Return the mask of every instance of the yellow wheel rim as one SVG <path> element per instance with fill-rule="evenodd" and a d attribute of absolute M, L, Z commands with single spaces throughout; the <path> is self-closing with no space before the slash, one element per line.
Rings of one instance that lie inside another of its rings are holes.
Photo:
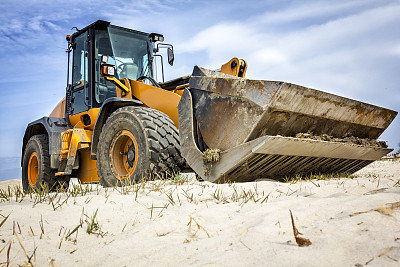
<path fill-rule="evenodd" d="M 135 138 L 132 133 L 126 130 L 122 130 L 113 141 L 110 147 L 110 167 L 116 178 L 122 181 L 128 179 L 134 172 L 136 168 L 138 156 L 138 149 L 137 142 Z"/>
<path fill-rule="evenodd" d="M 29 184 L 31 187 L 35 187 L 35 185 L 36 185 L 39 172 L 38 159 L 37 153 L 35 152 L 33 152 L 30 156 L 28 164 L 28 178 Z"/>

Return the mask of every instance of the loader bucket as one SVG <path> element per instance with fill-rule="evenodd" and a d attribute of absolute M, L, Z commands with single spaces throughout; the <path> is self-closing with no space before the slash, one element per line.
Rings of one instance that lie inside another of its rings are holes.
<path fill-rule="evenodd" d="M 187 88 L 183 94 L 178 107 L 179 113 L 179 131 L 181 142 L 181 153 L 191 168 L 205 180 L 212 182 L 237 181 L 250 181 L 260 178 L 281 178 L 301 174 L 353 173 L 392 151 L 386 147 L 385 143 L 376 140 L 395 118 L 397 112 L 313 89 L 289 83 L 277 81 L 252 80 L 228 75 L 195 66 Z"/>

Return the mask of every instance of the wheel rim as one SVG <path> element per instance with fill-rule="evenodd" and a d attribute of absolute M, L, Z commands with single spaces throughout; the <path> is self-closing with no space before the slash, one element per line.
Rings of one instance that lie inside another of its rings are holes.
<path fill-rule="evenodd" d="M 125 180 L 129 178 L 134 172 L 136 168 L 138 155 L 137 141 L 131 132 L 124 130 L 122 130 L 113 141 L 110 148 L 110 166 L 116 178 L 120 180 Z"/>
<path fill-rule="evenodd" d="M 33 152 L 30 156 L 28 164 L 28 178 L 29 184 L 31 187 L 35 187 L 35 185 L 36 185 L 39 172 L 39 170 L 38 157 L 36 152 Z"/>

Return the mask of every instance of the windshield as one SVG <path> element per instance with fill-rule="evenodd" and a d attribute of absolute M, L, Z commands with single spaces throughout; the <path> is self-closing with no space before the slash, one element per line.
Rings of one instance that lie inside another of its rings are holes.
<path fill-rule="evenodd" d="M 126 78 L 135 80 L 142 76 L 148 76 L 152 77 L 152 66 L 148 55 L 152 52 L 149 36 L 127 31 L 112 27 L 108 27 L 108 31 L 114 56 L 116 72 L 119 79 Z"/>
<path fill-rule="evenodd" d="M 153 77 L 151 60 L 152 56 L 152 45 L 150 39 L 147 35 L 137 33 L 124 30 L 111 26 L 106 30 L 96 30 L 95 33 L 95 95 L 95 105 L 97 106 L 106 100 L 107 98 L 116 96 L 116 88 L 114 84 L 103 79 L 100 74 L 101 56 L 107 56 L 108 60 L 107 63 L 115 65 L 116 72 L 114 76 L 118 79 L 126 78 L 134 80 L 142 76 L 148 76 Z"/>

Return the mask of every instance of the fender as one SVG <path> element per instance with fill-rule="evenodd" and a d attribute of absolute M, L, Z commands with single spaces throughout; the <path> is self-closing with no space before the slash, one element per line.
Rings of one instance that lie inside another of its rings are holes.
<path fill-rule="evenodd" d="M 115 97 L 112 97 L 105 100 L 102 105 L 93 130 L 91 149 L 91 153 L 90 156 L 92 160 L 97 160 L 97 146 L 99 139 L 100 134 L 103 127 L 107 119 L 113 112 L 119 108 L 127 106 L 141 106 L 144 104 L 140 101 L 135 99 L 131 99 Z"/>
<path fill-rule="evenodd" d="M 28 124 L 24 134 L 23 141 L 21 161 L 21 168 L 22 166 L 22 160 L 27 143 L 32 136 L 40 134 L 47 134 L 49 142 L 49 152 L 50 156 L 51 168 L 54 169 L 58 168 L 59 160 L 59 156 L 61 149 L 61 133 L 67 130 L 73 128 L 69 124 L 65 118 L 47 117 L 43 117 Z"/>

